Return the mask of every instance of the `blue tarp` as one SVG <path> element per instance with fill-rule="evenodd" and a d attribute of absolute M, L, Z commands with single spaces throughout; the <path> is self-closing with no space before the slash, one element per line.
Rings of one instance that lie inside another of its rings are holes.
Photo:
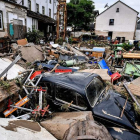
<path fill-rule="evenodd" d="M 105 52 L 105 48 L 101 48 L 95 47 L 93 49 L 94 52 Z"/>
<path fill-rule="evenodd" d="M 108 74 L 111 75 L 112 75 L 112 72 L 111 72 L 109 67 L 107 65 L 104 59 L 103 59 L 97 63 L 100 65 L 101 69 L 108 69 Z"/>

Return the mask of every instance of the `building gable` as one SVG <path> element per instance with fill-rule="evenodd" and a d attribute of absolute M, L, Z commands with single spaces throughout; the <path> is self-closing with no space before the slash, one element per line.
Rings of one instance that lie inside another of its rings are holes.
<path fill-rule="evenodd" d="M 118 1 L 105 10 L 96 17 L 98 17 L 103 14 L 103 13 L 107 11 L 114 6 L 119 3 L 123 4 L 124 5 L 130 9 L 134 12 L 136 12 L 138 16 L 139 13 L 140 12 L 138 12 L 126 4 L 119 0 L 120 1 Z"/>

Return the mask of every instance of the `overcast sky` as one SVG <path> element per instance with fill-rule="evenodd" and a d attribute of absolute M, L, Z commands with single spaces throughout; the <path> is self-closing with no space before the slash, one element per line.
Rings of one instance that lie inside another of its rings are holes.
<path fill-rule="evenodd" d="M 100 13 L 105 10 L 104 7 L 108 2 L 109 7 L 110 6 L 116 2 L 118 1 L 116 0 L 93 0 L 95 4 L 95 8 L 97 11 L 98 9 Z M 140 0 L 120 0 L 125 3 L 126 3 L 126 4 L 134 9 L 140 13 Z M 67 0 L 68 3 L 70 0 Z M 139 15 L 140 17 L 140 14 Z"/>

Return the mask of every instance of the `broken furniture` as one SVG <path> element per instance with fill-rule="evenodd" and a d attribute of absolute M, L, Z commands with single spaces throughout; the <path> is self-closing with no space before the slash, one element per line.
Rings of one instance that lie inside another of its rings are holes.
<path fill-rule="evenodd" d="M 136 77 L 140 77 L 140 64 L 137 64 L 137 62 L 134 62 L 126 61 L 123 68 L 122 73 L 124 73 L 125 76 L 129 76 L 134 77 L 135 76 Z M 138 61 L 138 63 L 139 63 L 139 62 Z"/>
<path fill-rule="evenodd" d="M 105 48 L 94 47 L 93 50 L 92 54 L 90 55 L 93 57 L 98 58 L 102 57 L 103 59 L 105 52 Z"/>
<path fill-rule="evenodd" d="M 41 87 L 37 87 L 42 77 L 41 72 L 42 74 L 42 71 L 38 71 L 34 72 L 34 69 L 32 69 L 29 74 L 27 78 L 22 87 L 23 87 L 24 90 L 26 94 L 27 95 L 16 103 L 12 105 L 13 104 L 9 103 L 9 108 L 2 113 L 4 114 L 6 118 L 7 117 L 18 109 L 20 109 L 26 111 L 31 112 L 31 114 L 36 114 L 38 112 L 43 118 L 46 112 L 50 113 L 48 109 L 49 105 L 43 109 L 43 103 L 42 105 L 43 100 L 42 95 L 43 97 L 43 92 L 46 92 L 46 89 L 44 89 Z M 30 99 L 34 93 L 35 92 L 39 92 L 39 107 L 38 105 L 37 109 L 29 109 L 24 107 L 20 107 L 26 104 Z M 33 79 L 37 78 L 36 79 L 36 80 Z M 45 88 L 47 88 L 46 86 Z"/>
<path fill-rule="evenodd" d="M 94 47 L 93 49 L 89 49 L 84 47 L 84 48 L 81 47 L 79 51 L 86 53 L 87 51 L 89 53 L 91 57 L 100 58 L 102 57 L 103 59 L 105 52 L 105 48 Z"/>

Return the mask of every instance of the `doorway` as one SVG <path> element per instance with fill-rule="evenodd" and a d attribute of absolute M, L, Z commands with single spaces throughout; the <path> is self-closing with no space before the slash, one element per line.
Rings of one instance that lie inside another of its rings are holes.
<path fill-rule="evenodd" d="M 108 36 L 111 37 L 112 40 L 113 33 L 114 32 L 108 32 Z"/>

